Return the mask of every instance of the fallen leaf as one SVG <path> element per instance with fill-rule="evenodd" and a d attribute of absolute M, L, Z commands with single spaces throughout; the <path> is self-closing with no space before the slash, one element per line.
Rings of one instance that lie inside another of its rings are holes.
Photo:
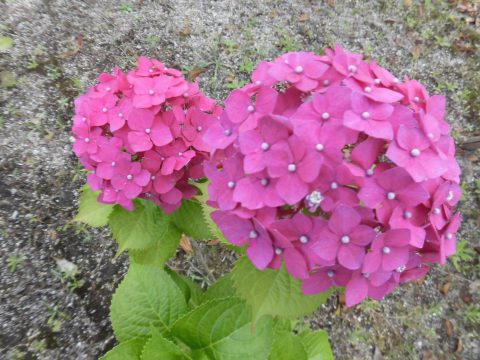
<path fill-rule="evenodd" d="M 310 19 L 310 15 L 307 13 L 303 13 L 305 14 L 300 15 L 298 19 L 298 21 L 303 22 L 305 22 L 309 20 Z"/>
<path fill-rule="evenodd" d="M 443 293 L 441 294 L 447 295 L 449 291 L 451 286 L 451 282 L 448 282 L 444 284 L 443 285 L 440 290 Z"/>
<path fill-rule="evenodd" d="M 412 0 L 404 0 L 403 3 L 404 6 L 407 7 L 411 7 L 412 5 Z"/>
<path fill-rule="evenodd" d="M 338 301 L 340 305 L 345 305 L 346 303 L 345 298 L 345 294 L 341 293 L 342 294 L 338 294 Z"/>
<path fill-rule="evenodd" d="M 411 53 L 414 57 L 414 58 L 418 59 L 420 57 L 421 53 L 421 48 L 418 46 L 414 46 L 411 51 Z"/>
<path fill-rule="evenodd" d="M 445 327 L 446 333 L 449 338 L 452 337 L 453 333 L 453 326 L 451 322 L 447 318 L 444 323 Z"/>
<path fill-rule="evenodd" d="M 83 36 L 81 35 L 77 35 L 75 38 L 75 42 L 79 50 L 80 49 L 82 48 L 84 43 L 83 38 Z"/>
<path fill-rule="evenodd" d="M 279 15 L 277 11 L 278 10 L 273 9 L 270 13 L 269 16 L 272 18 L 274 18 L 278 16 Z"/>
<path fill-rule="evenodd" d="M 183 27 L 181 31 L 179 33 L 180 35 L 185 37 L 191 35 L 192 33 L 192 28 L 188 25 L 184 27 Z"/>
<path fill-rule="evenodd" d="M 210 246 L 216 245 L 220 243 L 219 240 L 213 239 L 215 240 L 211 240 L 206 244 L 208 245 L 212 245 Z"/>
<path fill-rule="evenodd" d="M 197 67 L 189 71 L 187 76 L 190 81 L 193 81 L 199 76 L 207 71 L 207 68 L 203 67 Z"/>
<path fill-rule="evenodd" d="M 331 7 L 333 8 L 334 6 L 334 0 L 327 0 L 327 4 Z"/>
<path fill-rule="evenodd" d="M 463 348 L 463 343 L 461 339 L 459 338 L 456 345 L 455 352 L 455 353 L 459 353 L 462 352 Z"/>
<path fill-rule="evenodd" d="M 187 236 L 182 236 L 180 242 L 180 246 L 184 251 L 186 254 L 190 255 L 193 253 L 193 249 L 190 241 Z"/>
<path fill-rule="evenodd" d="M 468 160 L 472 162 L 478 161 L 478 157 L 477 156 L 473 154 L 469 154 L 467 157 L 467 161 Z"/>

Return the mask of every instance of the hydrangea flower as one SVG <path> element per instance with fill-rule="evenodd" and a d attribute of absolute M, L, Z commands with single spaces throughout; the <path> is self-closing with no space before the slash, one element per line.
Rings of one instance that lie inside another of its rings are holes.
<path fill-rule="evenodd" d="M 98 201 L 113 204 L 117 203 L 129 210 L 133 210 L 133 199 L 140 197 L 152 200 L 169 213 L 179 207 L 182 200 L 196 195 L 196 189 L 189 182 L 189 178 L 198 179 L 203 177 L 203 169 L 199 165 L 206 159 L 211 148 L 203 141 L 203 135 L 216 121 L 222 110 L 213 100 L 208 98 L 198 90 L 198 85 L 187 82 L 178 70 L 168 68 L 158 60 L 140 57 L 136 69 L 125 74 L 116 67 L 113 74 L 100 74 L 99 83 L 75 100 L 75 115 L 73 119 L 72 133 L 75 139 L 73 149 L 82 162 L 91 171 L 87 179 L 92 189 L 101 191 Z"/>
<path fill-rule="evenodd" d="M 399 284 L 417 279 L 425 275 L 431 263 L 444 263 L 455 251 L 455 240 L 461 216 L 453 210 L 460 196 L 459 179 L 460 171 L 454 156 L 455 150 L 449 127 L 445 120 L 445 98 L 438 95 L 431 96 L 419 82 L 406 78 L 403 82 L 374 61 L 365 61 L 361 54 L 346 51 L 338 45 L 321 56 L 306 52 L 287 53 L 272 61 L 260 63 L 252 75 L 252 82 L 232 92 L 225 102 L 225 111 L 203 136 L 203 141 L 210 149 L 210 159 L 203 165 L 210 180 L 209 188 L 210 204 L 217 209 L 212 216 L 229 241 L 238 246 L 245 246 L 247 255 L 258 269 L 285 267 L 291 275 L 302 280 L 303 291 L 307 295 L 325 291 L 332 287 L 345 287 L 346 306 L 353 306 L 368 297 L 379 300 L 395 289 Z"/>

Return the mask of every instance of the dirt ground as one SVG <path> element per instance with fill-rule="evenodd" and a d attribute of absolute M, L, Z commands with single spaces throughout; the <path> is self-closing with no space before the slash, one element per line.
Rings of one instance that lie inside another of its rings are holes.
<path fill-rule="evenodd" d="M 401 78 L 406 74 L 426 84 L 432 93 L 444 93 L 448 98 L 448 117 L 459 145 L 480 132 L 480 5 L 474 1 L 340 1 L 166 0 L 162 1 L 66 0 L 1 0 L 0 5 L 0 359 L 95 359 L 116 344 L 107 318 L 111 294 L 127 269 L 126 255 L 112 261 L 116 248 L 107 231 L 91 229 L 70 222 L 77 206 L 78 188 L 85 182 L 85 174 L 72 154 L 69 130 L 73 99 L 94 83 L 98 73 L 111 71 L 115 65 L 125 69 L 133 67 L 138 55 L 157 57 L 169 65 L 180 68 L 193 77 L 199 75 L 203 90 L 212 96 L 223 100 L 230 89 L 241 85 L 254 65 L 261 59 L 271 59 L 286 51 L 300 49 L 319 51 L 336 43 L 374 58 Z M 460 207 L 464 217 L 457 256 L 446 267 L 435 267 L 423 282 L 403 286 L 381 303 L 370 301 L 346 312 L 335 296 L 304 323 L 328 330 L 335 355 L 338 360 L 363 359 L 462 359 L 475 360 L 480 358 L 480 281 L 479 248 L 480 153 L 459 148 L 457 157 L 463 169 L 462 185 L 464 194 Z M 216 246 L 194 243 L 194 253 L 188 256 L 181 249 L 171 266 L 192 276 L 204 286 L 230 269 L 234 256 Z"/>

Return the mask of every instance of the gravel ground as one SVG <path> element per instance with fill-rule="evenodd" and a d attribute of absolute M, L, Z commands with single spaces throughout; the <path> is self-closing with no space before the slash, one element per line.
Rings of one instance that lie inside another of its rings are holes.
<path fill-rule="evenodd" d="M 0 5 L 0 35 L 13 39 L 13 47 L 0 51 L 0 359 L 96 359 L 115 344 L 108 318 L 108 306 L 114 289 L 126 270 L 126 256 L 112 260 L 116 249 L 107 230 L 98 231 L 71 223 L 77 205 L 78 191 L 86 176 L 70 151 L 69 129 L 73 98 L 92 85 L 100 72 L 110 72 L 116 64 L 124 69 L 134 66 L 137 55 L 157 56 L 169 65 L 181 68 L 192 77 L 200 73 L 202 88 L 211 96 L 224 100 L 228 91 L 246 79 L 252 65 L 265 58 L 271 59 L 288 50 L 303 49 L 319 51 L 338 42 L 348 49 L 362 52 L 376 59 L 400 77 L 406 74 L 427 84 L 431 92 L 442 92 L 448 96 L 448 116 L 459 144 L 480 132 L 480 58 L 479 5 L 471 1 L 245 1 L 187 1 L 1 0 Z M 480 306 L 479 222 L 480 174 L 479 153 L 460 149 L 457 156 L 463 170 L 464 199 L 461 204 L 464 220 L 461 232 L 461 249 L 453 264 L 434 269 L 424 281 L 402 287 L 381 303 L 369 302 L 346 312 L 340 298 L 335 297 L 305 323 L 328 329 L 336 359 L 479 359 Z M 193 255 L 180 251 L 171 265 L 205 284 L 229 269 L 233 260 L 232 255 L 214 246 L 194 243 Z"/>

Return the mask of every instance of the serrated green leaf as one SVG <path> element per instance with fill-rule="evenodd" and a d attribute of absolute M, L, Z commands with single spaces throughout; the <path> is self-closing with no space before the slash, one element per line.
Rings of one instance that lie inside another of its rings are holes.
<path fill-rule="evenodd" d="M 144 347 L 142 353 L 141 360 L 187 360 L 192 359 L 175 344 L 162 336 L 158 331 L 154 331 L 151 338 L 147 342 Z"/>
<path fill-rule="evenodd" d="M 113 236 L 119 245 L 117 255 L 123 251 L 129 249 L 146 249 L 155 246 L 159 240 L 164 237 L 168 240 L 168 232 L 171 231 L 170 223 L 171 219 L 169 215 L 165 214 L 157 205 L 149 201 L 137 199 L 135 202 L 135 209 L 131 211 L 126 210 L 119 206 L 115 207 L 109 218 L 109 224 Z"/>
<path fill-rule="evenodd" d="M 13 46 L 13 42 L 12 38 L 4 36 L 1 36 L 0 39 L 0 51 L 8 50 L 9 49 Z"/>
<path fill-rule="evenodd" d="M 114 206 L 109 204 L 104 204 L 97 201 L 97 197 L 99 192 L 95 192 L 90 189 L 87 185 L 82 187 L 82 193 L 79 200 L 79 209 L 77 214 L 73 220 L 79 222 L 87 224 L 93 227 L 102 227 L 107 225 L 109 217 L 113 210 Z"/>
<path fill-rule="evenodd" d="M 236 296 L 236 294 L 230 274 L 225 275 L 208 288 L 206 292 L 203 295 L 201 302 L 206 302 L 212 300 L 219 299 Z"/>
<path fill-rule="evenodd" d="M 140 360 L 140 358 L 146 339 L 142 338 L 140 339 L 132 339 L 128 341 L 122 343 L 116 346 L 98 360 Z"/>
<path fill-rule="evenodd" d="M 186 303 L 193 307 L 194 307 L 200 304 L 204 294 L 201 288 L 189 278 L 187 276 L 181 275 L 170 269 L 166 267 L 165 271 L 170 275 L 172 279 L 177 285 L 182 292 L 185 298 Z"/>
<path fill-rule="evenodd" d="M 181 207 L 175 211 L 172 215 L 173 222 L 182 232 L 196 240 L 209 240 L 213 238 L 213 236 L 209 230 L 208 225 L 203 217 L 201 205 L 197 200 L 184 200 Z"/>
<path fill-rule="evenodd" d="M 112 326 L 118 341 L 122 342 L 135 338 L 146 337 L 150 335 L 153 326 L 164 336 L 169 336 L 171 327 L 176 320 L 188 310 L 183 294 L 175 283 L 165 271 L 156 267 L 132 264 L 127 274 L 113 296 L 110 311 Z"/>
<path fill-rule="evenodd" d="M 292 319 L 309 314 L 315 311 L 320 305 L 324 303 L 330 294 L 330 291 L 315 295 L 307 296 L 302 293 L 300 281 L 289 274 L 284 266 L 277 270 L 267 269 L 261 271 L 254 267 L 247 257 L 242 257 L 237 262 L 232 272 L 232 279 L 236 290 L 239 297 L 243 299 L 252 307 L 254 320 L 255 320 L 266 314 L 277 316 L 288 319 Z"/>
<path fill-rule="evenodd" d="M 133 249 L 129 250 L 129 254 L 133 262 L 145 265 L 152 265 L 162 267 L 164 266 L 165 262 L 175 255 L 180 241 L 181 235 L 180 231 L 175 226 L 172 222 L 168 221 L 163 222 L 162 233 L 158 235 L 154 243 L 154 245 L 145 249 Z"/>
<path fill-rule="evenodd" d="M 319 331 L 311 332 L 310 331 L 303 333 L 299 336 L 305 349 L 306 349 L 308 356 L 308 360 L 334 360 L 334 358 L 330 344 L 328 339 L 328 335 L 326 331 L 320 330 Z"/>
<path fill-rule="evenodd" d="M 289 331 L 276 331 L 275 333 L 271 352 L 268 359 L 271 360 L 308 360 L 307 353 L 302 343 L 299 338 Z"/>
<path fill-rule="evenodd" d="M 206 223 L 209 230 L 212 235 L 212 237 L 217 239 L 222 243 L 228 246 L 232 246 L 232 244 L 226 239 L 221 231 L 212 219 L 210 215 L 215 209 L 206 204 L 208 197 L 208 186 L 209 182 L 195 184 L 200 190 L 202 194 L 198 197 L 200 201 L 204 222 Z"/>
<path fill-rule="evenodd" d="M 228 299 L 216 300 L 205 303 L 194 309 L 175 323 L 173 329 L 173 334 L 195 351 L 193 353 L 204 352 L 211 360 L 264 360 L 269 355 L 273 333 L 273 320 L 269 317 L 262 317 L 253 330 L 250 310 L 237 297 Z"/>

